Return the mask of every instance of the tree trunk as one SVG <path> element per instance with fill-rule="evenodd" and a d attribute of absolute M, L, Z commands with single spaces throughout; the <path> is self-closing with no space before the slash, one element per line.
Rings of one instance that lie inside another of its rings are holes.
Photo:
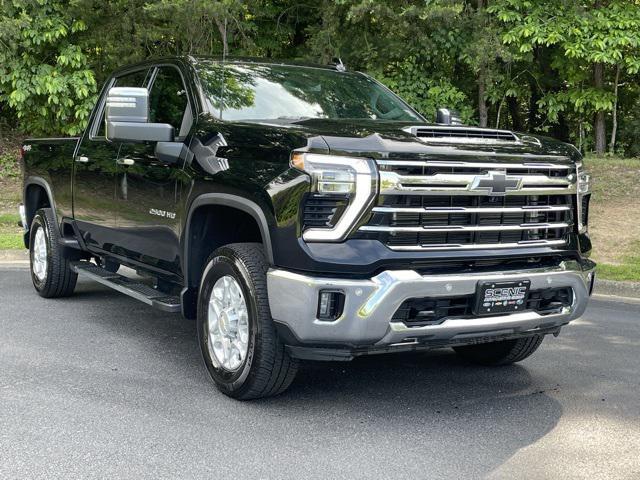
<path fill-rule="evenodd" d="M 538 102 L 541 96 L 541 90 L 540 86 L 534 77 L 530 74 L 529 79 L 529 88 L 530 92 L 528 116 L 527 121 L 527 129 L 529 132 L 533 132 L 538 128 L 539 108 Z M 543 68 L 544 63 L 540 58 L 540 51 L 538 46 L 533 51 L 533 55 L 535 64 L 539 69 Z"/>
<path fill-rule="evenodd" d="M 564 112 L 560 112 L 558 116 L 558 122 L 552 126 L 552 136 L 555 138 L 564 142 L 570 142 L 570 129 L 566 116 Z"/>
<path fill-rule="evenodd" d="M 479 74 L 478 81 L 478 101 L 479 123 L 480 127 L 487 127 L 488 121 L 488 115 L 485 94 L 485 83 L 484 72 L 481 70 Z"/>
<path fill-rule="evenodd" d="M 227 20 L 226 15 L 223 21 L 222 21 L 216 17 L 214 19 L 220 33 L 223 45 L 223 60 L 228 56 L 228 49 L 227 26 Z"/>
<path fill-rule="evenodd" d="M 594 127 L 595 139 L 595 150 L 597 154 L 604 154 L 606 150 L 606 128 L 605 111 L 599 109 L 595 115 Z M 594 64 L 594 87 L 600 90 L 602 90 L 604 86 L 604 64 L 600 62 Z"/>
<path fill-rule="evenodd" d="M 615 155 L 615 150 L 617 130 L 617 124 L 618 96 L 618 88 L 620 73 L 620 66 L 619 63 L 616 67 L 616 72 L 614 86 L 614 103 L 612 115 L 612 129 L 610 142 L 609 147 L 609 151 L 611 155 Z"/>
<path fill-rule="evenodd" d="M 507 98 L 507 102 L 512 121 L 512 129 L 518 131 L 523 131 L 523 124 L 519 106 L 518 97 L 509 96 Z"/>
<path fill-rule="evenodd" d="M 479 123 L 480 127 L 487 127 L 488 123 L 488 115 L 486 101 L 486 88 L 485 69 L 484 65 L 481 65 L 478 74 L 478 103 Z M 483 16 L 484 0 L 477 0 L 477 15 Z"/>

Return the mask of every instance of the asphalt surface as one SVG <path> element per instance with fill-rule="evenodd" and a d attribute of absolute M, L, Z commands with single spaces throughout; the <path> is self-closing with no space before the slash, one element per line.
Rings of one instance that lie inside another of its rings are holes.
<path fill-rule="evenodd" d="M 35 294 L 26 270 L 0 267 L 0 478 L 232 478 L 238 479 L 516 478 L 640 478 L 640 305 L 594 300 L 584 317 L 565 329 L 558 338 L 548 337 L 534 356 L 518 365 L 494 369 L 464 365 L 449 349 L 426 354 L 374 357 L 345 364 L 306 363 L 289 391 L 277 398 L 243 403 L 226 398 L 215 389 L 203 367 L 195 337 L 195 323 L 155 310 L 96 284 L 81 280 L 73 298 L 46 301 Z"/>

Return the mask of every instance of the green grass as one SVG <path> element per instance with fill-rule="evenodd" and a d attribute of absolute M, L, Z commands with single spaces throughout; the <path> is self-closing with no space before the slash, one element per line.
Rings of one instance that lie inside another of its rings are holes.
<path fill-rule="evenodd" d="M 621 263 L 617 264 L 602 263 L 598 264 L 597 271 L 598 278 L 620 281 L 640 281 L 640 240 L 634 244 L 633 253 L 626 255 Z"/>
<path fill-rule="evenodd" d="M 640 158 L 599 157 L 589 156 L 585 158 L 585 164 L 593 179 L 593 194 L 591 199 L 589 229 L 594 249 L 592 257 L 598 264 L 598 276 L 604 279 L 640 282 L 640 181 Z"/>
<path fill-rule="evenodd" d="M 16 233 L 0 233 L 0 250 L 13 250 L 24 249 L 23 237 L 22 234 Z"/>
<path fill-rule="evenodd" d="M 640 260 L 636 264 L 623 264 L 619 265 L 605 264 L 599 264 L 597 268 L 597 278 L 601 279 L 619 281 L 640 282 Z"/>
<path fill-rule="evenodd" d="M 0 250 L 11 249 L 24 249 L 22 230 L 18 225 L 19 215 L 11 213 L 0 214 Z"/>
<path fill-rule="evenodd" d="M 20 220 L 18 213 L 13 214 L 11 213 L 2 213 L 4 214 L 0 214 L 0 227 L 9 226 L 13 227 L 17 226 L 17 225 Z"/>

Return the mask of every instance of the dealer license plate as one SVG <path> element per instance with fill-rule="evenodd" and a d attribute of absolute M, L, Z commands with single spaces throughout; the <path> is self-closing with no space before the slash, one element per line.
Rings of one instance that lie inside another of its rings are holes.
<path fill-rule="evenodd" d="M 479 282 L 477 288 L 475 313 L 478 315 L 489 315 L 513 312 L 524 310 L 526 305 L 530 289 L 531 280 L 516 280 L 518 281 L 492 282 Z"/>

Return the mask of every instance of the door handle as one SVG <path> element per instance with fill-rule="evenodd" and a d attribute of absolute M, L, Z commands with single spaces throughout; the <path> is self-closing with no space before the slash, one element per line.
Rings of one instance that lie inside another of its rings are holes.
<path fill-rule="evenodd" d="M 88 163 L 89 159 L 88 157 L 84 156 L 76 156 L 75 159 L 76 162 L 81 163 Z"/>
<path fill-rule="evenodd" d="M 135 160 L 127 158 L 120 158 L 115 162 L 120 165 L 131 166 L 135 164 Z"/>

